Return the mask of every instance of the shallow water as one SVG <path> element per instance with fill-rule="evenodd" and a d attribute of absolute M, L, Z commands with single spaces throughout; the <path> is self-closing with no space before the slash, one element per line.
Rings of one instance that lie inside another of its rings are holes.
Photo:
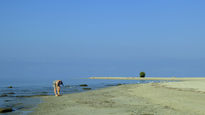
<path fill-rule="evenodd" d="M 12 115 L 16 114 L 25 115 L 31 111 L 25 111 L 27 108 L 27 110 L 31 108 L 36 107 L 41 101 L 39 97 L 32 97 L 31 99 L 31 96 L 42 95 L 53 95 L 53 91 L 52 82 L 50 83 L 41 83 L 43 84 L 37 83 L 17 84 L 13 84 L 12 83 L 13 88 L 7 88 L 12 84 L 3 85 L 0 86 L 0 95 L 6 94 L 8 96 L 2 97 L 0 97 L 0 108 L 3 107 L 12 107 L 14 111 L 4 114 L 5 115 Z M 93 90 L 106 87 L 118 85 L 123 84 L 135 84 L 144 83 L 157 82 L 161 82 L 157 80 L 154 81 L 152 80 L 147 81 L 143 80 L 108 80 L 90 79 L 78 79 L 74 80 L 70 80 L 67 84 L 65 80 L 64 83 L 65 86 L 61 88 L 61 93 L 64 94 L 75 93 L 77 92 L 88 91 L 83 88 L 85 88 Z M 89 85 L 85 87 L 81 87 L 80 84 L 86 84 Z"/>

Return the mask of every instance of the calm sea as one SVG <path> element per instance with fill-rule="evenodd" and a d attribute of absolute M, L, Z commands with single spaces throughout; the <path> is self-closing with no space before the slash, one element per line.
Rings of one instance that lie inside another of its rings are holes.
<path fill-rule="evenodd" d="M 0 115 L 11 115 L 15 114 L 24 115 L 32 111 L 26 111 L 28 110 L 35 107 L 40 103 L 43 101 L 38 97 L 35 96 L 42 95 L 53 95 L 53 91 L 52 82 L 47 82 L 45 83 L 14 83 L 10 84 L 2 83 L 0 85 L 0 108 L 9 107 L 13 108 L 14 111 L 12 112 L 1 114 L 0 112 Z M 62 94 L 66 94 L 80 92 L 102 88 L 119 85 L 124 84 L 135 84 L 144 83 L 157 82 L 161 82 L 156 80 L 155 81 L 151 80 L 147 81 L 141 80 L 106 80 L 88 79 L 73 79 L 68 81 L 63 81 L 64 83 L 64 87 L 60 88 L 63 90 L 61 90 Z M 82 87 L 81 84 L 87 84 L 87 86 Z M 8 86 L 12 86 L 14 88 L 8 88 Z"/>

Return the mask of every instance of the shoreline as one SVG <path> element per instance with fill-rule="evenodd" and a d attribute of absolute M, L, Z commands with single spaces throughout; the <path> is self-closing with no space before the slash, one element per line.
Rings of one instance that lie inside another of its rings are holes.
<path fill-rule="evenodd" d="M 116 115 L 134 115 L 139 114 L 162 115 L 166 113 L 168 115 L 190 115 L 194 114 L 197 115 L 201 115 L 205 114 L 205 111 L 203 107 L 205 98 L 205 83 L 205 79 L 201 80 L 191 79 L 193 80 L 186 80 L 179 82 L 166 82 L 158 83 L 136 84 L 129 84 L 104 88 L 85 92 L 78 93 L 68 94 L 58 97 L 52 96 L 48 96 L 42 97 L 44 103 L 39 104 L 36 109 L 32 110 L 33 112 L 28 115 L 54 115 L 58 114 L 67 115 L 67 114 L 78 115 L 82 114 L 85 115 L 96 115 L 94 114 L 103 115 L 109 114 Z"/>
<path fill-rule="evenodd" d="M 176 80 L 183 81 L 187 81 L 192 80 L 190 81 L 197 80 L 205 80 L 205 77 L 147 77 L 143 78 L 137 77 L 90 77 L 87 79 L 107 79 L 122 80 L 169 80 L 178 81 Z"/>
<path fill-rule="evenodd" d="M 13 85 L 16 87 L 10 88 L 6 88 L 5 86 L 5 92 L 2 94 L 6 94 L 10 92 L 14 92 L 10 95 L 5 95 L 5 97 L 0 101 L 4 102 L 1 104 L 3 105 L 2 108 L 7 107 L 11 107 L 13 111 L 8 113 L 8 115 L 12 115 L 14 114 L 19 115 L 24 114 L 24 115 L 28 112 L 25 111 L 30 111 L 31 109 L 36 107 L 36 104 L 32 106 L 33 101 L 31 101 L 32 100 L 36 97 L 41 99 L 42 96 L 53 96 L 53 88 L 50 89 L 50 91 L 45 89 L 45 87 L 42 87 L 38 86 L 39 88 L 37 91 L 35 87 L 36 92 L 31 93 L 33 91 L 27 90 L 27 92 L 20 92 L 16 91 L 15 92 L 16 88 L 20 88 L 20 87 Z M 61 93 L 64 94 L 74 93 L 87 91 L 90 90 L 94 90 L 98 89 L 112 86 L 116 86 L 124 84 L 140 83 L 144 83 L 149 82 L 151 81 L 135 81 L 131 80 L 131 81 L 124 80 L 120 81 L 116 80 L 99 80 L 83 79 L 83 82 L 81 81 L 75 85 L 66 85 L 63 88 Z M 30 95 L 26 94 L 26 93 L 30 93 L 32 95 Z M 29 100 L 30 98 L 30 101 L 26 101 L 27 100 Z M 29 87 L 25 88 L 28 89 Z M 31 86 L 30 88 L 32 88 Z M 19 95 L 20 94 L 22 95 Z"/>

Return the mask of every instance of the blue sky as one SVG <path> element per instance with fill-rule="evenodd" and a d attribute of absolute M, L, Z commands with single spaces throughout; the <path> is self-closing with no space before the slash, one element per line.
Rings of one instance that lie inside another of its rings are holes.
<path fill-rule="evenodd" d="M 153 76 L 166 77 L 173 76 L 182 77 L 193 76 L 191 77 L 205 76 L 204 66 L 205 68 L 205 32 L 205 14 L 204 0 L 151 0 L 98 0 L 100 1 L 92 0 L 57 0 L 0 0 L 0 77 L 4 80 L 24 80 L 31 81 L 40 79 L 45 80 L 79 78 L 93 76 L 137 76 L 140 71 L 145 71 L 148 76 Z"/>

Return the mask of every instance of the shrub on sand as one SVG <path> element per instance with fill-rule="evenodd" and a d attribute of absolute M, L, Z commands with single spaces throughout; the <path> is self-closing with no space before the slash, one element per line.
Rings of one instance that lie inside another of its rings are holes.
<path fill-rule="evenodd" d="M 144 78 L 145 76 L 145 72 L 140 72 L 140 78 Z"/>

